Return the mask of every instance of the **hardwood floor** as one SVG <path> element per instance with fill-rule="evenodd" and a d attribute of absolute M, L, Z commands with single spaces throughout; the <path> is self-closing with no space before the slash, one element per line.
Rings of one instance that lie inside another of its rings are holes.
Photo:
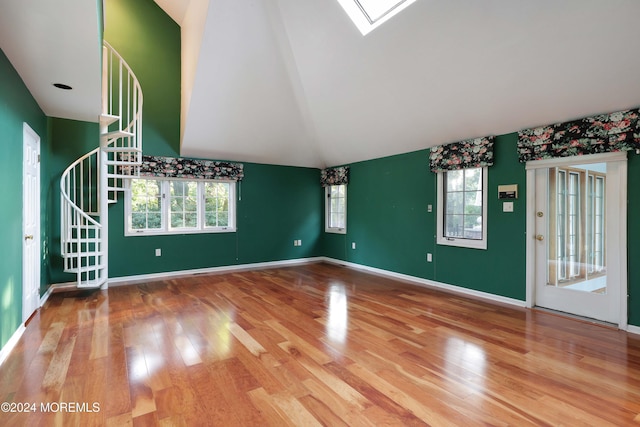
<path fill-rule="evenodd" d="M 540 311 L 502 306 L 414 286 L 325 263 L 285 268 L 203 276 L 118 287 L 103 291 L 54 294 L 30 322 L 18 345 L 0 369 L 0 402 L 8 402 L 14 410 L 36 409 L 31 413 L 0 412 L 1 426 L 154 426 L 272 426 L 489 425 L 568 425 L 611 426 L 640 425 L 640 336 Z"/>

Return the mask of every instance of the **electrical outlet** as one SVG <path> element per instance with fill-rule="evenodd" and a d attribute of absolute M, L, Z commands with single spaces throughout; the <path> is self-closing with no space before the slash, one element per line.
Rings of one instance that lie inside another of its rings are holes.
<path fill-rule="evenodd" d="M 156 257 L 160 257 L 161 255 L 161 250 L 162 249 L 159 248 L 155 249 L 155 255 Z"/>
<path fill-rule="evenodd" d="M 426 261 L 428 262 L 432 262 L 432 255 L 431 253 L 427 253 L 426 256 Z"/>

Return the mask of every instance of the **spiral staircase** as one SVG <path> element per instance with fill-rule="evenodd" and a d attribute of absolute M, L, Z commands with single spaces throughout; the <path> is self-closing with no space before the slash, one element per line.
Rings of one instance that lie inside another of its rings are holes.
<path fill-rule="evenodd" d="M 127 63 L 108 43 L 104 41 L 103 54 L 102 97 L 102 113 L 100 117 L 100 145 L 71 164 L 64 172 L 61 179 L 61 249 L 64 271 L 76 274 L 78 288 L 106 288 L 108 277 L 108 204 L 117 202 L 117 193 L 124 190 L 124 181 L 138 175 L 142 157 L 142 114 L 143 96 L 138 80 Z"/>

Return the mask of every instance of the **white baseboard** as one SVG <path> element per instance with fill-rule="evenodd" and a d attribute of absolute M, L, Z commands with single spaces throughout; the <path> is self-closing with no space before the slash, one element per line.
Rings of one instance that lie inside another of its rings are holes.
<path fill-rule="evenodd" d="M 65 290 L 72 290 L 77 288 L 76 282 L 66 282 L 64 283 L 52 284 L 47 290 L 44 295 L 41 296 L 40 301 L 40 306 L 42 308 L 49 298 L 52 293 Z"/>
<path fill-rule="evenodd" d="M 408 282 L 420 286 L 440 289 L 449 292 L 486 300 L 494 302 L 506 304 L 519 307 L 525 307 L 527 302 L 510 298 L 488 293 L 470 289 L 439 282 L 382 269 L 325 257 L 321 260 L 334 264 L 343 265 L 347 267 L 368 272 L 374 274 Z"/>
<path fill-rule="evenodd" d="M 57 292 L 77 290 L 77 282 L 65 282 L 63 283 L 57 283 L 51 284 L 45 293 L 40 299 L 40 306 L 42 308 L 52 294 Z"/>
<path fill-rule="evenodd" d="M 302 258 L 279 261 L 244 264 L 196 269 L 165 272 L 109 278 L 107 283 L 111 286 L 120 286 L 150 281 L 184 277 L 202 274 L 207 274 L 263 269 L 299 265 L 314 263 L 323 261 L 323 257 L 312 257 L 310 258 Z M 43 298 L 48 297 L 53 292 L 65 290 L 73 290 L 77 289 L 74 282 L 52 284 Z M 42 304 L 47 301 L 41 299 Z"/>
<path fill-rule="evenodd" d="M 109 278 L 108 284 L 118 286 L 148 281 L 191 276 L 201 274 L 205 274 L 231 272 L 282 267 L 315 263 L 322 261 L 323 257 L 313 257 L 311 258 L 302 258 L 279 261 L 244 264 L 225 266 L 197 269 L 168 272 Z"/>
<path fill-rule="evenodd" d="M 19 326 L 19 327 L 4 346 L 0 350 L 0 367 L 7 358 L 18 342 L 20 338 L 26 329 L 24 323 Z"/>
<path fill-rule="evenodd" d="M 626 331 L 630 333 L 636 334 L 640 335 L 640 327 L 638 326 L 631 325 L 627 325 Z"/>

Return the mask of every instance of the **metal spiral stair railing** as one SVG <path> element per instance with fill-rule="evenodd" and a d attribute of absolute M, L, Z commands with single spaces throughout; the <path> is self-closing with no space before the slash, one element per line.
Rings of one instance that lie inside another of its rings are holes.
<path fill-rule="evenodd" d="M 117 191 L 123 191 L 123 181 L 138 175 L 142 157 L 142 112 L 143 98 L 140 84 L 128 64 L 106 41 L 103 50 L 103 113 L 100 117 L 100 146 L 76 160 L 63 172 L 61 180 L 61 250 L 64 271 L 77 274 L 77 288 L 97 288 L 106 284 L 108 277 L 108 204 L 117 201 Z"/>

